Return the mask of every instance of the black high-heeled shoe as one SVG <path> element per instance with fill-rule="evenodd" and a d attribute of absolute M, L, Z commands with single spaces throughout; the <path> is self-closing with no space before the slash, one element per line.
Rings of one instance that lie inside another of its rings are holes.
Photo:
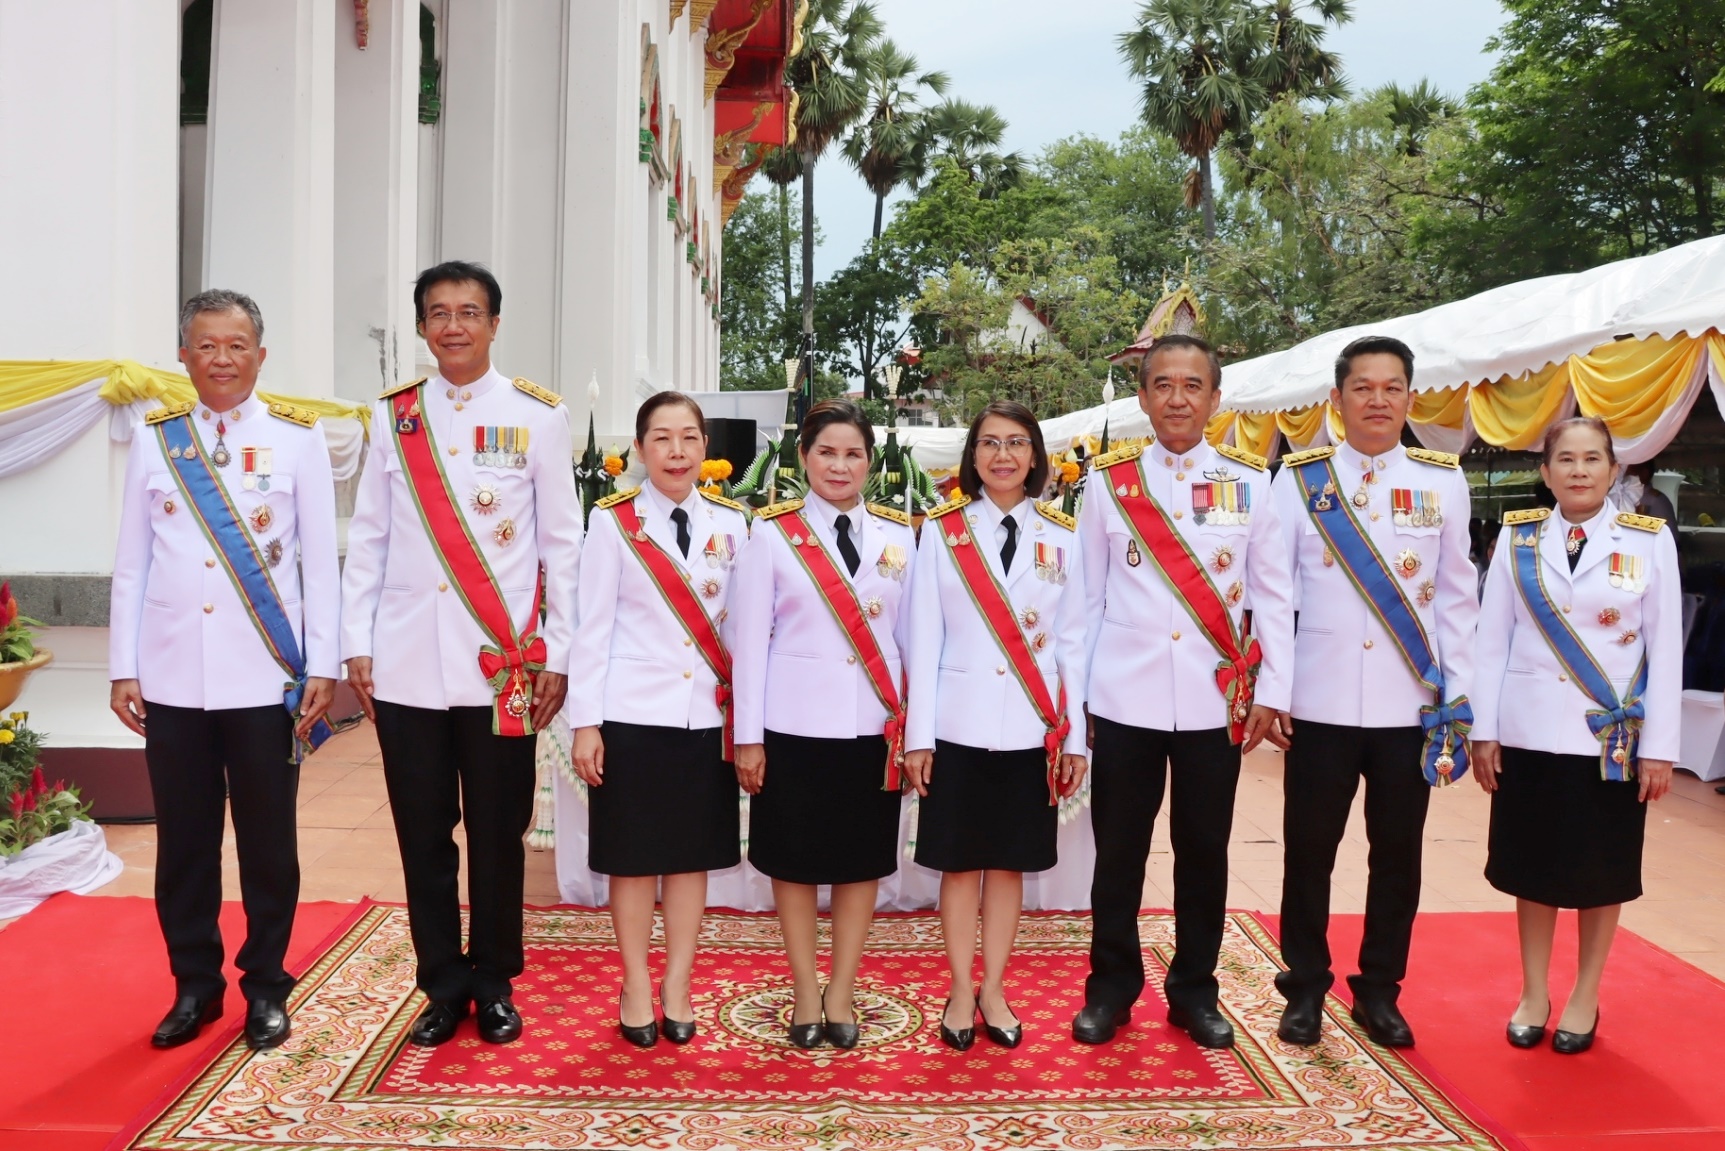
<path fill-rule="evenodd" d="M 946 1014 L 951 1002 L 950 996 L 944 1007 L 939 1023 L 939 1035 L 943 1043 L 958 1051 L 967 1051 L 972 1047 L 975 1037 L 974 1020 L 972 1026 L 959 1029 L 952 1029 L 945 1022 Z"/>
<path fill-rule="evenodd" d="M 619 1008 L 618 1029 L 627 1042 L 642 1048 L 650 1048 L 656 1044 L 659 1031 L 656 1019 L 640 1026 L 631 1026 L 624 1023 L 621 1017 L 621 995 L 619 995 Z"/>
<path fill-rule="evenodd" d="M 1021 1043 L 1023 1036 L 1023 1028 L 1022 1021 L 1017 1022 L 1014 1026 L 1004 1029 L 996 1027 L 988 1022 L 986 1013 L 981 1013 L 985 1032 L 989 1039 L 996 1044 L 1008 1048 L 1016 1048 Z"/>
<path fill-rule="evenodd" d="M 1584 1053 L 1593 1045 L 1599 1022 L 1599 1011 L 1596 1007 L 1596 1014 L 1593 1026 L 1585 1033 L 1575 1033 L 1559 1028 L 1554 1031 L 1552 1047 L 1555 1052 L 1568 1055 Z"/>
<path fill-rule="evenodd" d="M 827 1018 L 824 1024 L 825 1039 L 834 1047 L 843 1050 L 849 1050 L 857 1045 L 860 1034 L 860 1026 L 853 1002 L 852 1013 L 852 1021 L 848 1023 L 839 1023 Z M 824 998 L 825 988 L 822 992 L 822 1007 L 823 1017 L 827 1016 Z"/>
<path fill-rule="evenodd" d="M 1548 1000 L 1547 1022 L 1539 1025 L 1522 1025 L 1511 1022 L 1506 1025 L 1506 1038 L 1512 1046 L 1523 1049 L 1533 1048 L 1543 1041 L 1549 1021 L 1550 1005 Z"/>
<path fill-rule="evenodd" d="M 673 1044 L 682 1045 L 690 1042 L 697 1032 L 697 1023 L 693 1021 L 686 1022 L 673 1020 L 667 1011 L 662 1018 L 661 1025 L 664 1037 Z M 659 997 L 663 1006 L 664 996 L 662 982 L 659 989 Z"/>

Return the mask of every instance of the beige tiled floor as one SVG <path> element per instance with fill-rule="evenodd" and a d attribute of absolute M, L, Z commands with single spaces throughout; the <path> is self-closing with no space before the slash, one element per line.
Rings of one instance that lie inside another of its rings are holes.
<path fill-rule="evenodd" d="M 386 901 L 402 901 L 404 893 L 375 736 L 364 724 L 327 744 L 303 769 L 299 808 L 303 900 L 351 901 L 367 895 Z M 1644 870 L 1645 897 L 1625 908 L 1624 925 L 1715 975 L 1725 977 L 1725 796 L 1681 771 L 1672 794 L 1650 810 Z M 1514 904 L 1483 880 L 1488 800 L 1470 781 L 1434 794 L 1427 822 L 1423 911 L 1509 910 Z M 1230 906 L 1276 911 L 1281 889 L 1281 758 L 1262 750 L 1249 758 L 1240 785 L 1231 852 Z M 107 827 L 110 845 L 126 863 L 126 870 L 99 895 L 150 895 L 156 834 L 152 825 Z M 1362 912 L 1366 879 L 1366 844 L 1358 800 L 1335 872 L 1333 906 L 1337 912 Z M 1172 866 L 1164 813 L 1155 835 L 1145 891 L 1146 906 L 1172 906 Z M 540 905 L 558 902 L 552 854 L 528 853 L 526 901 Z M 227 892 L 237 898 L 237 871 L 230 837 L 225 847 Z"/>

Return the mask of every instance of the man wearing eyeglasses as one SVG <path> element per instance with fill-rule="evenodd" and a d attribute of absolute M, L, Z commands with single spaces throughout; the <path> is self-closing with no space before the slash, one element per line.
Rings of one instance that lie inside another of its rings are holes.
<path fill-rule="evenodd" d="M 1137 921 L 1152 830 L 1172 770 L 1171 840 L 1174 853 L 1175 949 L 1164 984 L 1169 1022 L 1206 1048 L 1232 1046 L 1233 1027 L 1218 1009 L 1217 963 L 1224 930 L 1229 838 L 1241 757 L 1265 738 L 1280 740 L 1273 722 L 1289 705 L 1292 640 L 1291 580 L 1287 553 L 1269 498 L 1270 480 L 1262 457 L 1228 446 L 1210 447 L 1203 433 L 1220 400 L 1220 364 L 1211 346 L 1197 337 L 1177 334 L 1158 339 L 1140 366 L 1138 399 L 1155 432 L 1154 443 L 1100 455 L 1091 465 L 1079 526 L 1091 632 L 1087 696 L 1093 752 L 1092 819 L 1096 843 L 1091 970 L 1073 1032 L 1078 1042 L 1106 1043 L 1127 1021 L 1146 979 Z"/>
<path fill-rule="evenodd" d="M 343 588 L 343 652 L 349 680 L 376 726 L 404 872 L 419 986 L 430 1001 L 409 1032 L 410 1042 L 427 1047 L 447 1042 L 474 1005 L 480 1039 L 499 1044 L 517 1039 L 523 1025 L 511 999 L 513 978 L 523 971 L 524 844 L 535 797 L 535 731 L 557 714 L 566 692 L 582 522 L 573 480 L 570 427 L 559 396 L 523 379 L 509 379 L 491 365 L 490 350 L 499 326 L 500 287 L 490 272 L 476 263 L 448 262 L 421 273 L 414 290 L 419 329 L 438 365 L 438 373 L 388 389 L 376 404 L 371 445 L 350 525 Z M 466 824 L 471 917 L 468 946 L 463 950 L 455 824 Z"/>

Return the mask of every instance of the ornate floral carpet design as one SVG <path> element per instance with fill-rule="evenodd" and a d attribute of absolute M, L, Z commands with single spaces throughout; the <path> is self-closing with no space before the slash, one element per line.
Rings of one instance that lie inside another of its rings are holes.
<path fill-rule="evenodd" d="M 1088 919 L 1066 914 L 1026 915 L 1007 990 L 1027 1028 L 1023 1046 L 1007 1051 L 982 1038 L 967 1055 L 944 1048 L 935 1031 L 947 984 L 937 919 L 930 914 L 878 919 L 861 973 L 862 1043 L 852 1052 L 795 1050 L 783 1036 L 790 1009 L 789 980 L 771 915 L 709 915 L 694 981 L 700 1035 L 687 1047 L 630 1048 L 614 1030 L 618 970 L 607 915 L 581 911 L 527 911 L 528 966 L 515 995 L 526 1025 L 523 1040 L 503 1047 L 482 1043 L 467 1021 L 453 1042 L 429 1051 L 406 1044 L 406 1032 L 419 1007 L 404 909 L 375 905 L 306 972 L 291 1003 L 295 1035 L 277 1052 L 251 1053 L 236 1039 L 118 1145 L 133 1150 L 250 1151 L 263 1147 L 529 1149 L 826 1149 L 1001 1151 L 1011 1148 L 1257 1148 L 1497 1149 L 1507 1146 L 1411 1061 L 1367 1043 L 1334 999 L 1320 1047 L 1292 1048 L 1276 1040 L 1278 953 L 1264 926 L 1250 915 L 1231 915 L 1224 944 L 1221 1004 L 1241 1036 L 1231 1052 L 1205 1052 L 1164 1022 L 1159 1002 L 1149 993 L 1115 1044 L 1093 1048 L 1074 1044 L 1067 1027 L 1081 1000 L 1088 942 Z M 1171 916 L 1147 914 L 1140 921 L 1156 987 L 1174 941 Z"/>

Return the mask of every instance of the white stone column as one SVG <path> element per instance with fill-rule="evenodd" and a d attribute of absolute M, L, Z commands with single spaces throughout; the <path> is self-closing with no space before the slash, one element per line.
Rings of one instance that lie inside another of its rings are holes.
<path fill-rule="evenodd" d="M 212 49 L 204 286 L 242 291 L 256 299 L 264 315 L 269 358 L 261 379 L 271 391 L 324 398 L 334 395 L 335 39 L 338 25 L 345 36 L 353 36 L 352 7 L 327 0 L 217 0 Z"/>
<path fill-rule="evenodd" d="M 411 376 L 417 346 L 411 286 L 417 272 L 419 12 L 419 0 L 371 0 L 369 7 L 369 45 L 362 52 L 349 22 L 338 18 L 334 49 L 337 118 L 335 126 L 335 186 L 340 192 L 334 223 L 334 290 L 333 333 L 336 394 L 354 400 L 370 399 L 390 384 Z"/>

